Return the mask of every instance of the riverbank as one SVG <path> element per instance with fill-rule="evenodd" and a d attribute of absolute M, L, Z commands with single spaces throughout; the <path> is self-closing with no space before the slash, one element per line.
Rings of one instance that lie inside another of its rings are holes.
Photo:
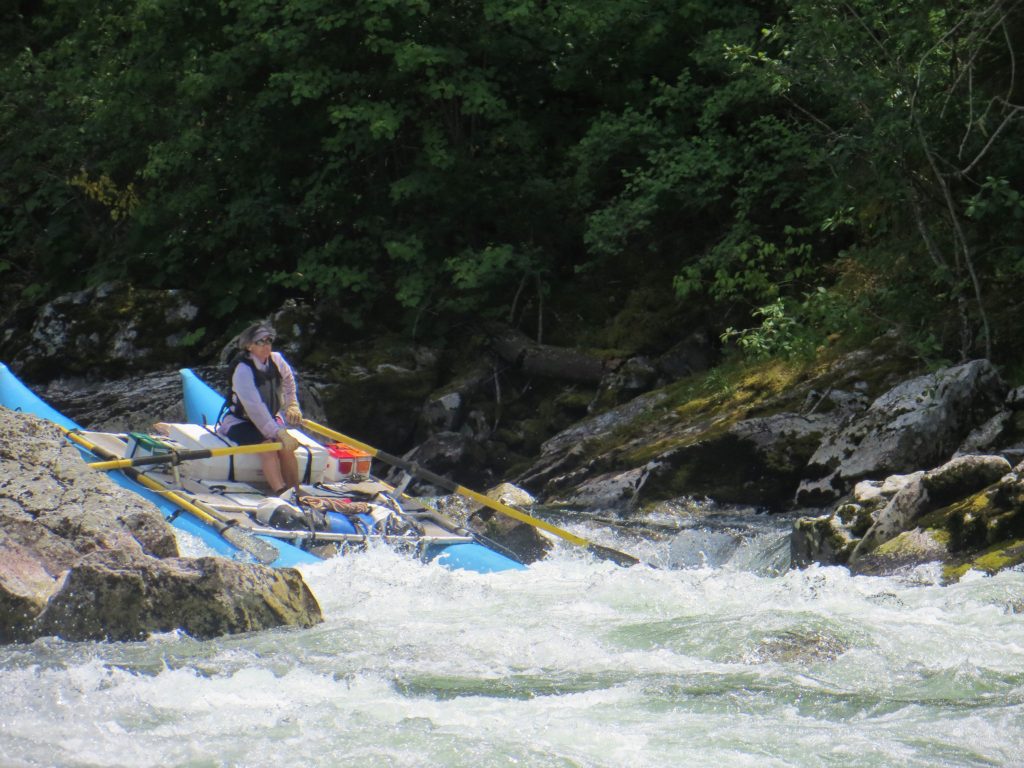
<path fill-rule="evenodd" d="M 986 360 L 928 368 L 891 334 L 857 348 L 837 343 L 807 357 L 756 362 L 716 361 L 712 349 L 684 332 L 661 353 L 603 356 L 596 352 L 542 345 L 499 330 L 481 331 L 459 351 L 389 336 L 346 345 L 317 326 L 316 311 L 290 303 L 271 317 L 281 330 L 281 347 L 298 369 L 306 414 L 470 486 L 490 487 L 508 479 L 530 491 L 545 507 L 627 520 L 683 497 L 742 504 L 770 512 L 803 510 L 808 520 L 796 527 L 796 562 L 848 563 L 884 546 L 899 551 L 871 562 L 877 573 L 937 557 L 953 579 L 975 566 L 990 572 L 1020 563 L 1021 516 L 1013 469 L 1024 456 L 1024 397 Z M 87 342 L 74 313 L 84 306 L 93 314 L 123 295 L 111 286 L 85 300 L 78 295 L 43 309 L 27 332 L 20 363 L 27 370 L 43 371 L 60 357 L 75 371 L 94 358 L 96 376 L 60 376 L 40 391 L 78 421 L 99 428 L 121 430 L 180 416 L 173 371 L 137 370 L 190 355 L 180 336 L 165 336 L 165 348 L 137 346 L 123 327 L 105 326 L 102 334 L 118 334 L 119 343 Z M 983 471 L 926 499 L 903 488 L 916 473 L 937 472 L 952 459 L 978 455 Z M 223 337 L 204 346 L 210 365 L 199 369 L 213 383 L 224 375 L 217 363 L 232 342 Z M 166 306 L 165 315 L 187 317 L 187 306 Z M 102 375 L 119 363 L 128 375 L 112 379 Z M 413 484 L 413 492 L 432 493 L 437 490 Z M 185 299 L 169 291 L 165 302 Z"/>

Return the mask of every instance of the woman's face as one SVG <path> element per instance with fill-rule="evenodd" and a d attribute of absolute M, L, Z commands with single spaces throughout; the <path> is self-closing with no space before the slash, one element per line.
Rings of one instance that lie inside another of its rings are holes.
<path fill-rule="evenodd" d="M 271 354 L 273 339 L 268 337 L 257 340 L 248 346 L 247 348 L 253 358 L 257 360 L 261 363 L 265 363 Z"/>

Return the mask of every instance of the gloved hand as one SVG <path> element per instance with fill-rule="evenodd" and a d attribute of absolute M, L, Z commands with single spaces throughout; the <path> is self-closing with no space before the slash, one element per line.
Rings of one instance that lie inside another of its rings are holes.
<path fill-rule="evenodd" d="M 286 423 L 291 426 L 300 426 L 303 416 L 298 404 L 293 402 L 287 406 L 284 415 Z"/>
<path fill-rule="evenodd" d="M 299 445 L 298 440 L 290 434 L 287 428 L 282 427 L 277 432 L 277 440 L 282 443 L 284 450 L 293 451 L 297 449 Z"/>

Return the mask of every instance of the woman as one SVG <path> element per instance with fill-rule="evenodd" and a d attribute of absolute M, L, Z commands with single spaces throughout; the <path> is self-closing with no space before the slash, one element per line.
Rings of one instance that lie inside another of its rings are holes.
<path fill-rule="evenodd" d="M 243 330 L 237 345 L 243 352 L 235 361 L 229 373 L 231 388 L 227 400 L 227 411 L 217 426 L 217 432 L 240 445 L 279 441 L 283 447 L 280 451 L 259 453 L 265 479 L 275 496 L 298 486 L 298 465 L 294 452 L 298 445 L 297 440 L 287 432 L 287 425 L 296 426 L 301 423 L 302 413 L 298 405 L 296 381 L 291 367 L 280 353 L 271 350 L 276 334 L 271 324 L 260 321 Z"/>

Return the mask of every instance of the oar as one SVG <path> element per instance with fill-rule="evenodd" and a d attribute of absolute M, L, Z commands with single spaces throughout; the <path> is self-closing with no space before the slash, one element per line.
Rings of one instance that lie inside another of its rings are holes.
<path fill-rule="evenodd" d="M 191 502 L 161 483 L 129 466 L 122 469 L 124 474 L 134 481 L 166 497 L 176 505 L 211 526 L 228 542 L 251 555 L 259 562 L 265 565 L 273 563 L 280 555 L 279 551 L 272 545 L 253 536 L 223 519 L 219 512 L 200 502 Z M 58 425 L 67 438 L 94 454 L 108 460 L 113 460 L 116 456 L 106 449 L 90 441 L 81 434 Z"/>
<path fill-rule="evenodd" d="M 480 493 L 461 486 L 414 463 L 388 453 L 304 418 L 302 423 L 305 428 L 328 438 L 345 443 L 425 480 L 436 486 L 471 499 L 495 511 L 536 528 L 547 531 L 570 543 L 583 547 L 596 556 L 624 566 L 639 564 L 639 560 L 632 556 L 608 547 L 596 544 L 503 503 L 494 500 Z"/>
<path fill-rule="evenodd" d="M 279 451 L 284 447 L 278 442 L 248 445 L 228 446 L 219 448 L 205 449 L 172 450 L 167 453 L 89 463 L 90 468 L 101 470 L 109 470 L 122 469 L 129 467 L 160 464 L 166 463 L 175 464 L 188 460 L 195 460 L 228 455 L 250 454 Z"/>

